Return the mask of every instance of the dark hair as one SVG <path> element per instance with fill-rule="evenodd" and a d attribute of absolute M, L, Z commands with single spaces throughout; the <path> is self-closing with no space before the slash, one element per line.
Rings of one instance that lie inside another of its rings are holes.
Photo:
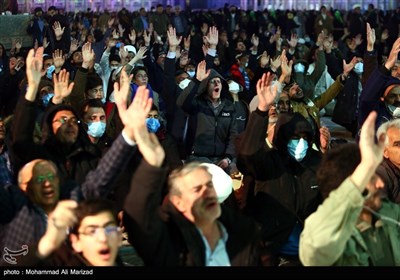
<path fill-rule="evenodd" d="M 99 75 L 96 73 L 89 73 L 87 77 L 87 81 L 85 91 L 86 93 L 89 90 L 94 88 L 100 85 L 102 86 L 103 84 L 103 82 Z"/>
<path fill-rule="evenodd" d="M 132 73 L 134 77 L 135 77 L 137 73 L 141 70 L 146 71 L 144 72 L 148 73 L 148 71 L 146 67 L 142 66 L 138 66 L 134 68 L 133 68 L 131 72 L 131 75 Z"/>
<path fill-rule="evenodd" d="M 311 147 L 313 139 L 314 141 L 313 135 L 313 131 L 310 123 L 299 113 L 294 113 L 288 112 L 286 113 L 280 113 L 279 117 L 275 127 L 275 131 L 273 141 L 274 146 L 277 148 L 280 153 L 287 154 L 287 145 L 289 141 L 293 136 L 297 136 L 301 133 L 307 133 L 309 147 Z"/>
<path fill-rule="evenodd" d="M 111 61 L 116 61 L 121 62 L 121 60 L 120 56 L 115 54 L 111 54 L 109 57 L 109 63 L 111 63 Z"/>
<path fill-rule="evenodd" d="M 90 216 L 96 215 L 103 212 L 110 212 L 114 218 L 117 225 L 118 218 L 117 220 L 117 210 L 114 202 L 104 199 L 98 198 L 96 199 L 89 199 L 81 201 L 75 211 L 76 216 L 77 218 L 77 222 L 71 230 L 71 232 L 77 234 L 82 221 L 85 217 Z"/>
<path fill-rule="evenodd" d="M 101 100 L 99 99 L 85 99 L 85 100 L 82 104 L 80 111 L 80 116 L 82 120 L 84 116 L 87 111 L 87 108 L 103 108 L 104 112 L 105 111 L 105 107 Z"/>
<path fill-rule="evenodd" d="M 317 180 L 320 192 L 321 192 L 323 199 L 327 198 L 330 192 L 338 188 L 343 181 L 349 176 L 351 175 L 361 161 L 361 156 L 359 148 L 357 144 L 353 143 L 346 143 L 338 146 L 330 150 L 326 153 L 322 159 L 319 169 L 317 171 Z"/>

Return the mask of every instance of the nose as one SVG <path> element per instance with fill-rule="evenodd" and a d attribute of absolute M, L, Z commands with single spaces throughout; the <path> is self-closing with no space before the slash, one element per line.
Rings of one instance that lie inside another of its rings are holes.
<path fill-rule="evenodd" d="M 384 184 L 383 180 L 379 177 L 378 177 L 375 183 L 375 188 L 378 189 L 382 189 L 384 188 Z"/>

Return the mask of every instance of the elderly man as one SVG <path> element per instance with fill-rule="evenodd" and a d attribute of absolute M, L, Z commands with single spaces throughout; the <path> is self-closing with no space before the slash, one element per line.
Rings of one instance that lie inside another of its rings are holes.
<path fill-rule="evenodd" d="M 399 204 L 400 202 L 400 152 L 399 148 L 400 140 L 400 119 L 396 119 L 383 123 L 379 128 L 377 132 L 377 136 L 380 137 L 380 135 L 387 134 L 387 140 L 385 143 L 384 152 L 383 156 L 384 156 L 383 162 L 379 165 L 377 169 L 377 173 L 381 177 L 385 184 L 385 191 L 389 200 Z"/>
<path fill-rule="evenodd" d="M 210 172 L 208 168 L 196 162 L 189 163 L 171 173 L 168 180 L 169 192 L 160 208 L 160 202 L 163 201 L 162 190 L 167 169 L 162 166 L 165 154 L 155 135 L 149 133 L 144 125 L 147 112 L 139 119 L 135 119 L 142 124 L 140 130 L 135 131 L 136 141 L 144 159 L 132 178 L 131 190 L 125 201 L 125 207 L 124 223 L 131 243 L 142 257 L 146 265 L 155 266 L 212 266 L 255 265 L 259 264 L 259 229 L 255 222 L 232 209 L 220 205 Z"/>

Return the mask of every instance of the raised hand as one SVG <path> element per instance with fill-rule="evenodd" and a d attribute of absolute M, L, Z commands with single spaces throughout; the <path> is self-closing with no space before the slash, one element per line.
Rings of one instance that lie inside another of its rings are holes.
<path fill-rule="evenodd" d="M 366 32 L 367 38 L 367 50 L 369 51 L 373 51 L 375 42 L 376 40 L 375 29 L 373 29 L 371 28 L 369 23 L 367 23 L 366 26 L 367 34 Z"/>
<path fill-rule="evenodd" d="M 298 38 L 297 34 L 293 33 L 292 35 L 291 33 L 291 38 L 290 40 L 286 39 L 286 40 L 291 48 L 295 48 L 296 47 L 298 42 Z"/>
<path fill-rule="evenodd" d="M 70 200 L 64 200 L 59 202 L 58 202 L 57 206 L 49 216 L 49 220 L 47 229 L 45 234 L 40 240 L 38 246 L 38 251 L 40 256 L 46 257 L 56 250 L 64 241 L 68 234 L 67 229 L 73 226 L 77 222 L 77 218 L 74 211 L 77 207 L 77 202 Z"/>
<path fill-rule="evenodd" d="M 66 27 L 61 28 L 60 22 L 56 21 L 55 21 L 53 25 L 53 28 L 55 36 L 57 40 L 60 40 L 64 32 L 65 28 Z"/>
<path fill-rule="evenodd" d="M 191 37 L 189 34 L 188 37 L 184 38 L 184 48 L 185 50 L 189 50 L 190 49 L 191 41 Z"/>
<path fill-rule="evenodd" d="M 132 28 L 130 33 L 129 34 L 129 39 L 132 44 L 135 44 L 136 40 L 136 33 L 135 29 Z"/>
<path fill-rule="evenodd" d="M 351 176 L 351 180 L 360 191 L 362 193 L 366 186 L 370 181 L 375 172 L 376 169 L 383 160 L 383 155 L 385 144 L 386 137 L 386 133 L 382 133 L 379 138 L 377 142 L 375 142 L 375 122 L 378 114 L 374 111 L 372 111 L 362 125 L 359 144 L 361 155 L 361 163 L 357 167 Z"/>
<path fill-rule="evenodd" d="M 263 74 L 262 78 L 258 80 L 256 87 L 257 91 L 257 95 L 259 99 L 259 103 L 258 108 L 260 111 L 264 111 L 264 112 L 268 110 L 270 105 L 273 103 L 277 95 L 277 87 L 275 86 L 271 86 L 273 78 L 273 74 L 272 76 L 270 72 Z"/>
<path fill-rule="evenodd" d="M 322 126 L 319 130 L 320 134 L 320 147 L 322 152 L 325 152 L 329 147 L 331 135 L 329 130 L 326 126 Z"/>
<path fill-rule="evenodd" d="M 148 47 L 150 46 L 151 36 L 152 33 L 151 32 L 147 32 L 145 29 L 143 33 L 143 37 L 145 44 L 145 46 Z"/>
<path fill-rule="evenodd" d="M 201 82 L 202 81 L 208 77 L 210 73 L 210 70 L 206 70 L 206 64 L 205 59 L 198 64 L 196 74 L 196 79 Z"/>
<path fill-rule="evenodd" d="M 176 52 L 176 47 L 181 43 L 182 37 L 182 36 L 178 38 L 177 39 L 176 32 L 175 28 L 171 27 L 167 30 L 168 43 L 169 45 L 169 51 L 174 52 Z"/>
<path fill-rule="evenodd" d="M 74 40 L 71 40 L 70 50 L 69 51 L 71 54 L 76 51 L 79 47 L 79 41 L 76 39 L 72 39 Z"/>
<path fill-rule="evenodd" d="M 128 98 L 130 91 L 130 85 L 132 77 L 132 75 L 130 76 L 126 73 L 125 66 L 121 71 L 120 77 L 119 79 L 119 83 L 117 82 L 114 83 L 114 96 L 115 100 L 122 123 L 125 125 L 129 122 L 129 116 L 127 116 L 126 112 L 127 110 Z"/>
<path fill-rule="evenodd" d="M 56 69 L 61 69 L 61 68 L 65 62 L 65 59 L 63 55 L 62 50 L 58 50 L 58 49 L 53 52 L 53 62 Z"/>
<path fill-rule="evenodd" d="M 82 59 L 83 57 L 82 67 L 87 69 L 88 68 L 93 64 L 95 58 L 95 54 L 93 50 L 91 48 L 91 44 L 89 41 L 82 46 Z"/>
<path fill-rule="evenodd" d="M 385 63 L 385 67 L 389 70 L 393 67 L 397 59 L 399 51 L 400 51 L 400 36 L 393 44 L 393 45 L 388 58 L 386 62 Z"/>
<path fill-rule="evenodd" d="M 343 60 L 343 73 L 346 77 L 354 67 L 357 62 L 358 62 L 358 58 L 357 57 L 353 57 L 349 64 L 348 65 L 344 59 Z"/>
<path fill-rule="evenodd" d="M 54 96 L 52 102 L 55 104 L 61 104 L 64 98 L 68 97 L 71 94 L 74 84 L 73 82 L 69 84 L 69 80 L 70 74 L 64 69 L 63 68 L 58 75 L 54 74 L 53 76 L 54 88 Z"/>
<path fill-rule="evenodd" d="M 153 166 L 160 167 L 165 157 L 165 153 L 158 140 L 156 135 L 148 132 L 146 124 L 146 119 L 151 108 L 152 104 L 152 100 L 149 96 L 149 90 L 144 87 L 146 86 L 140 86 L 137 90 L 134 99 L 132 103 L 128 109 L 127 114 L 130 120 L 129 124 L 125 126 L 124 130 L 126 129 L 133 130 L 138 147 L 143 157 L 149 164 Z"/>
<path fill-rule="evenodd" d="M 209 32 L 206 37 L 205 35 L 203 38 L 204 41 L 208 43 L 210 48 L 213 49 L 215 49 L 218 43 L 218 29 L 214 26 L 209 28 Z"/>
<path fill-rule="evenodd" d="M 39 85 L 41 77 L 41 71 L 43 67 L 43 51 L 44 51 L 43 47 L 38 47 L 36 51 L 33 49 L 30 50 L 27 57 L 26 62 L 26 72 L 28 84 L 28 87 L 32 87 L 37 89 Z"/>

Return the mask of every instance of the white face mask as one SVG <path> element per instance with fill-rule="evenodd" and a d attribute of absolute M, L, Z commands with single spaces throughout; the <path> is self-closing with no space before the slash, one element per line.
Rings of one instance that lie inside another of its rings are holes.
<path fill-rule="evenodd" d="M 294 68 L 295 72 L 304 73 L 305 71 L 305 66 L 303 65 L 304 64 L 298 63 L 294 65 Z"/>
<path fill-rule="evenodd" d="M 245 67 L 246 69 L 248 66 L 248 62 L 246 62 Z"/>
<path fill-rule="evenodd" d="M 289 155 L 295 159 L 299 162 L 303 160 L 307 153 L 308 147 L 308 142 L 302 138 L 298 139 L 290 139 L 287 145 Z"/>
<path fill-rule="evenodd" d="M 359 62 L 355 64 L 354 68 L 354 72 L 357 74 L 362 74 L 363 72 L 363 63 L 361 62 Z"/>
<path fill-rule="evenodd" d="M 237 94 L 240 90 L 240 85 L 237 83 L 233 81 L 232 80 L 229 84 L 229 91 L 232 93 Z"/>
<path fill-rule="evenodd" d="M 182 90 L 186 88 L 189 84 L 191 80 L 189 79 L 186 79 L 182 80 L 179 84 L 179 86 Z"/>
<path fill-rule="evenodd" d="M 111 66 L 110 69 L 112 71 L 118 69 L 119 66 Z"/>
<path fill-rule="evenodd" d="M 400 118 L 400 107 L 398 107 L 391 105 L 387 105 L 388 110 L 389 110 L 392 115 L 393 118 Z"/>

